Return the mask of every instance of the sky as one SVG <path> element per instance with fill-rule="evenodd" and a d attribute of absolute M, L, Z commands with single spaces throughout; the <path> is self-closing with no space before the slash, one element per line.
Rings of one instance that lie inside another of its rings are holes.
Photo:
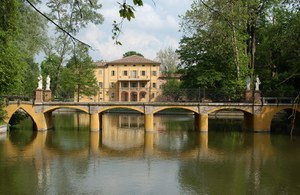
<path fill-rule="evenodd" d="M 92 46 L 92 49 L 90 53 L 94 61 L 104 60 L 105 61 L 112 61 L 121 58 L 124 53 L 128 51 L 135 51 L 143 54 L 145 58 L 152 59 L 156 59 L 156 53 L 160 50 L 169 47 L 173 48 L 174 50 L 178 48 L 179 42 L 182 35 L 179 28 L 180 19 L 178 16 L 183 14 L 190 8 L 191 0 L 160 0 L 162 1 L 154 0 L 144 0 L 144 5 L 141 7 L 135 7 L 135 18 L 130 21 L 124 20 L 122 32 L 118 40 L 122 43 L 122 46 L 114 44 L 114 40 L 112 40 L 112 25 L 114 20 L 119 21 L 121 20 L 119 16 L 119 5 L 117 4 L 117 0 L 102 0 L 99 2 L 103 5 L 101 12 L 104 17 L 104 20 L 103 24 L 97 25 L 91 24 L 84 30 L 79 33 L 76 37 L 82 41 Z M 127 1 L 130 3 L 133 1 Z"/>

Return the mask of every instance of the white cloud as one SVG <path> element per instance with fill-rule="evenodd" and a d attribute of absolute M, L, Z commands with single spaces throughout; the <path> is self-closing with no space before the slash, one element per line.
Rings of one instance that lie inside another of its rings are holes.
<path fill-rule="evenodd" d="M 176 49 L 181 36 L 179 32 L 179 20 L 178 15 L 182 14 L 189 8 L 190 2 L 188 1 L 181 1 L 177 0 L 173 1 L 169 0 L 165 1 L 155 1 L 155 6 L 151 0 L 144 0 L 144 7 L 138 7 L 135 12 L 136 18 L 129 22 L 124 19 L 123 30 L 119 40 L 122 42 L 122 46 L 114 45 L 114 41 L 111 39 L 112 35 L 112 22 L 115 20 L 120 21 L 118 10 L 119 9 L 118 4 L 114 1 L 102 1 L 103 7 L 101 11 L 105 19 L 104 23 L 98 26 L 90 25 L 87 29 L 80 33 L 79 38 L 91 45 L 95 49 L 91 53 L 93 60 L 104 60 L 109 61 L 121 58 L 124 53 L 131 50 L 142 53 L 146 58 L 153 59 L 156 57 L 156 53 L 161 49 L 171 46 L 172 48 Z"/>

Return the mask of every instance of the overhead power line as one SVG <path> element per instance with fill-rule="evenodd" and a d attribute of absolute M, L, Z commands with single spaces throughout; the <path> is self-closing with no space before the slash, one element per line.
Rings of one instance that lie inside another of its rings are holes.
<path fill-rule="evenodd" d="M 28 0 L 25 1 L 36 11 L 44 17 L 58 28 L 70 37 L 71 37 L 71 39 L 76 41 L 91 48 L 93 48 L 88 44 L 87 44 L 84 42 L 78 39 L 74 36 L 68 32 L 54 21 L 46 15 L 43 13 L 37 8 Z"/>

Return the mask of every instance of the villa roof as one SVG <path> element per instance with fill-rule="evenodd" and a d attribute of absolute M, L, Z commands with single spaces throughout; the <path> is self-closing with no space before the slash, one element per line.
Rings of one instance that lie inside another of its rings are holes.
<path fill-rule="evenodd" d="M 108 64 L 160 64 L 160 63 L 143 57 L 141 56 L 135 55 L 131 55 L 133 56 L 128 56 L 121 59 L 116 60 L 109 62 L 106 63 Z"/>
<path fill-rule="evenodd" d="M 99 61 L 94 63 L 96 64 L 95 65 L 98 67 L 104 67 L 105 66 L 107 62 Z"/>

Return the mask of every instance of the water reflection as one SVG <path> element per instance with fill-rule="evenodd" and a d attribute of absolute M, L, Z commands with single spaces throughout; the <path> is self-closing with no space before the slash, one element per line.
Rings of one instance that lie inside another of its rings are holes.
<path fill-rule="evenodd" d="M 89 132 L 86 115 L 79 114 L 55 114 L 55 120 L 57 128 L 53 131 L 39 132 L 23 129 L 9 132 L 6 137 L 0 140 L 0 194 L 78 194 L 83 193 L 106 194 L 118 194 L 122 193 L 137 194 L 159 194 L 163 193 L 182 194 L 260 194 L 270 193 L 291 194 L 300 190 L 298 180 L 300 172 L 299 164 L 300 160 L 299 153 L 300 149 L 299 138 L 280 137 L 267 134 L 257 134 L 238 132 L 210 131 L 206 133 L 198 133 L 193 131 L 193 116 L 182 116 L 156 115 L 155 120 L 156 133 L 144 133 L 143 116 L 136 114 L 119 114 L 105 113 L 103 117 L 102 132 Z"/>

